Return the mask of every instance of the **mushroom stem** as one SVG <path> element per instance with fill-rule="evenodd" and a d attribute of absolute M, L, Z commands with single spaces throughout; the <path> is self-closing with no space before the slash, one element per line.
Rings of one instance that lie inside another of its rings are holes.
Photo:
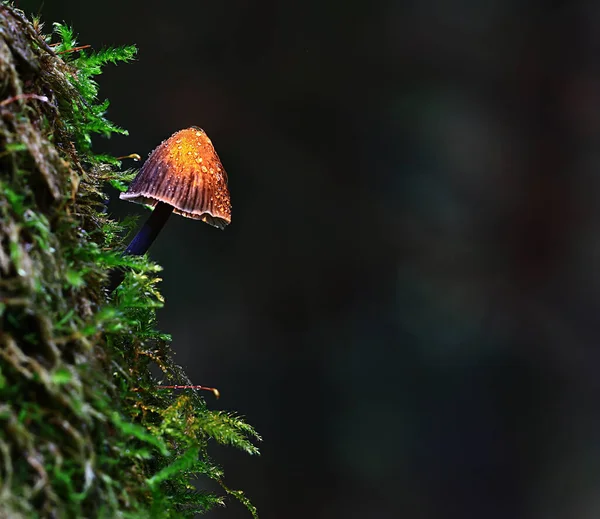
<path fill-rule="evenodd" d="M 124 252 L 125 255 L 141 255 L 145 254 L 154 241 L 173 211 L 173 206 L 167 204 L 159 201 L 148 219 L 140 230 L 133 239 Z"/>
<path fill-rule="evenodd" d="M 123 255 L 141 255 L 145 254 L 154 241 L 173 211 L 173 206 L 159 201 L 152 212 L 148 219 L 140 230 L 135 236 L 125 250 Z M 124 280 L 125 272 L 123 268 L 116 268 L 110 274 L 108 286 L 109 293 L 112 293 L 120 284 Z"/>

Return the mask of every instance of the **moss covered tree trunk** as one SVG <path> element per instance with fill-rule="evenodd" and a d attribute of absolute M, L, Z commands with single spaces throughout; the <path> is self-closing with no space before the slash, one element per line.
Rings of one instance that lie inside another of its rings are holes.
<path fill-rule="evenodd" d="M 163 301 L 155 286 L 158 267 L 144 258 L 121 257 L 123 228 L 105 214 L 102 190 L 106 182 L 122 189 L 132 172 L 119 172 L 116 159 L 93 154 L 90 135 L 123 131 L 104 118 L 107 102 L 99 102 L 94 77 L 106 63 L 132 59 L 135 48 L 109 49 L 96 53 L 78 49 L 71 29 L 56 23 L 53 36 L 45 36 L 39 23 L 27 21 L 22 13 L 5 4 L 0 6 L 0 517 L 190 517 L 224 501 L 221 495 L 196 491 L 190 483 L 197 476 L 209 477 L 256 512 L 241 492 L 228 489 L 223 483 L 221 470 L 210 461 L 206 450 L 210 439 L 254 453 L 258 452 L 248 438 L 258 439 L 252 428 L 232 414 L 210 410 L 194 391 L 176 394 L 159 388 L 148 370 L 151 363 L 157 363 L 169 383 L 187 383 L 185 375 L 172 361 L 167 336 L 156 331 L 154 311 Z M 123 267 L 129 272 L 113 298 L 103 288 L 110 270 Z"/>

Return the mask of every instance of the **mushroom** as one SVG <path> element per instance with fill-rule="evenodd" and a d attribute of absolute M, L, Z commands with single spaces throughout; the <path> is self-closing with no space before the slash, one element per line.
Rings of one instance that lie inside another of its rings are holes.
<path fill-rule="evenodd" d="M 163 142 L 151 153 L 126 192 L 120 194 L 121 199 L 154 207 L 153 212 L 125 250 L 125 255 L 141 255 L 145 254 L 173 212 L 187 218 L 198 219 L 222 230 L 231 222 L 231 210 L 230 197 L 227 185 L 227 175 L 215 150 L 211 141 L 203 130 L 197 127 L 191 127 L 179 131 Z M 123 280 L 122 270 L 118 278 L 111 276 L 110 292 Z"/>

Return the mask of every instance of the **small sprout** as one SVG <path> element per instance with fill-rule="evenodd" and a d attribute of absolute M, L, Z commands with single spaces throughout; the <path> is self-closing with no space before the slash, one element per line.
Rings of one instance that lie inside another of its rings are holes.
<path fill-rule="evenodd" d="M 137 162 L 141 160 L 141 156 L 140 155 L 136 153 L 133 153 L 128 155 L 117 157 L 116 156 L 116 160 L 132 159 Z"/>
<path fill-rule="evenodd" d="M 165 386 L 161 385 L 156 387 L 159 389 L 174 389 L 176 390 L 181 389 L 185 389 L 204 390 L 209 391 L 213 393 L 216 399 L 220 399 L 220 393 L 217 388 L 207 387 L 199 385 L 169 385 Z"/>

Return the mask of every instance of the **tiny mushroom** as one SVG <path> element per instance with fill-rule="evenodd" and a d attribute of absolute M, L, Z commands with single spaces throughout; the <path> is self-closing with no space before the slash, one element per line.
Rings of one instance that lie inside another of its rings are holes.
<path fill-rule="evenodd" d="M 231 207 L 226 172 L 210 140 L 204 131 L 196 126 L 178 131 L 163 142 L 150 154 L 126 192 L 120 194 L 121 199 L 154 207 L 152 214 L 125 250 L 125 255 L 142 255 L 146 253 L 172 212 L 188 218 L 201 220 L 220 229 L 224 229 L 231 221 Z M 123 273 L 111 279 L 110 290 L 114 290 L 123 279 Z"/>

